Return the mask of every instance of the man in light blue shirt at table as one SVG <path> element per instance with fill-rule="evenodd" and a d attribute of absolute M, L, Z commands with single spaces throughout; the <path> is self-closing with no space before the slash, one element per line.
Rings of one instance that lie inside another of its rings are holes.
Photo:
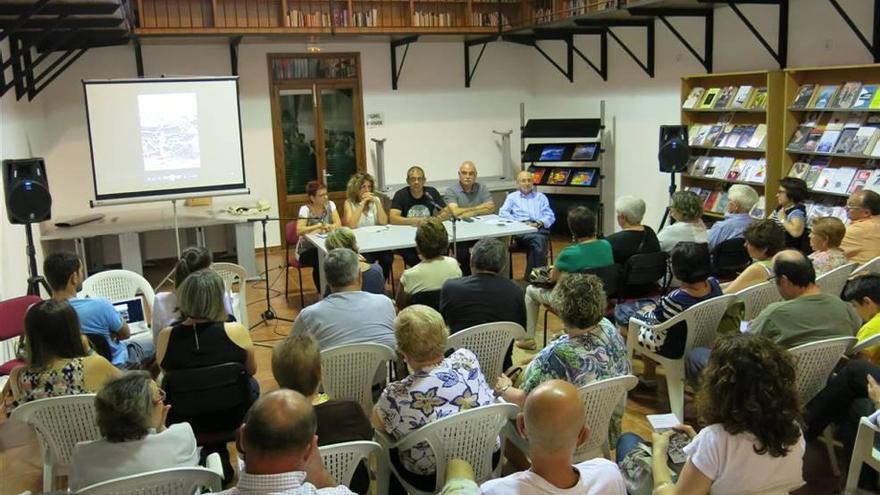
<path fill-rule="evenodd" d="M 721 243 L 727 240 L 744 237 L 744 232 L 754 220 L 749 213 L 752 208 L 757 202 L 759 198 L 757 193 L 752 187 L 742 184 L 734 184 L 729 188 L 727 210 L 724 220 L 714 223 L 708 232 L 708 242 L 710 251 L 714 251 Z"/>
<path fill-rule="evenodd" d="M 549 227 L 555 222 L 555 215 L 550 206 L 547 196 L 534 190 L 534 185 L 531 171 L 521 171 L 516 178 L 518 190 L 508 194 L 503 205 L 499 211 L 499 217 L 522 222 L 537 228 L 538 232 L 520 235 L 513 238 L 517 245 L 528 249 L 527 260 L 524 279 L 528 279 L 528 275 L 534 267 L 546 266 L 548 263 L 547 256 L 549 240 Z"/>

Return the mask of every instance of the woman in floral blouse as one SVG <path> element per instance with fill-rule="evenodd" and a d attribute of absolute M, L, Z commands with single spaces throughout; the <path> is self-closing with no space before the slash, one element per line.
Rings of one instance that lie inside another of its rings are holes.
<path fill-rule="evenodd" d="M 441 315 L 432 308 L 422 305 L 412 305 L 401 311 L 396 318 L 394 327 L 398 350 L 404 357 L 411 374 L 402 380 L 391 383 L 386 387 L 374 408 L 372 422 L 375 428 L 399 439 L 429 423 L 461 411 L 490 404 L 496 399 L 493 391 L 483 376 L 476 356 L 470 350 L 460 349 L 444 359 L 444 352 L 447 347 L 448 330 Z M 391 454 L 391 459 L 398 471 L 412 484 L 429 492 L 435 488 L 435 462 L 433 453 L 427 443 L 423 442 L 409 450 Z"/>
<path fill-rule="evenodd" d="M 555 379 L 565 380 L 579 387 L 595 381 L 631 374 L 631 364 L 628 360 L 626 346 L 615 326 L 603 316 L 607 303 L 601 280 L 593 274 L 566 274 L 554 288 L 551 295 L 552 305 L 565 326 L 565 333 L 541 350 L 525 371 L 521 388 L 514 388 L 510 379 L 502 374 L 496 382 L 496 391 L 507 401 L 523 406 L 527 394 L 544 381 Z M 613 416 L 610 429 L 613 443 L 619 435 L 624 403 Z"/>
<path fill-rule="evenodd" d="M 810 245 L 813 250 L 809 257 L 818 276 L 846 264 L 847 260 L 844 252 L 840 249 L 840 245 L 846 232 L 846 228 L 843 222 L 835 217 L 821 217 L 813 220 L 812 230 L 810 234 Z"/>

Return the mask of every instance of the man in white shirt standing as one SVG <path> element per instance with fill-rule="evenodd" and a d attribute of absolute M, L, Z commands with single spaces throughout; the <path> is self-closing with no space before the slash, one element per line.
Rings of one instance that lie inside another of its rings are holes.
<path fill-rule="evenodd" d="M 266 394 L 256 401 L 249 411 L 241 428 L 241 437 L 245 458 L 245 470 L 240 474 L 237 487 L 221 492 L 228 495 L 246 494 L 251 495 L 270 494 L 293 495 L 355 495 L 346 486 L 339 486 L 324 467 L 318 448 L 316 431 L 317 421 L 313 407 L 307 399 L 296 391 L 281 389 Z"/>
<path fill-rule="evenodd" d="M 578 495 L 626 495 L 626 489 L 623 479 L 616 465 L 607 459 L 599 458 L 572 465 L 573 456 L 576 448 L 588 439 L 590 432 L 583 423 L 571 419 L 584 417 L 583 405 L 576 388 L 570 383 L 560 380 L 551 380 L 541 384 L 528 395 L 522 412 L 517 417 L 517 431 L 529 441 L 528 455 L 532 462 L 531 470 L 511 474 L 506 477 L 485 482 L 481 487 L 483 495 L 498 495 L 516 493 Z"/>

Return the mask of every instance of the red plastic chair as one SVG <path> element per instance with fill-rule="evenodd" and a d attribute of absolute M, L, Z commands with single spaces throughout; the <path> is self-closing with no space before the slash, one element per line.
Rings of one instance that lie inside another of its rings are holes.
<path fill-rule="evenodd" d="M 286 263 L 285 272 L 285 298 L 288 299 L 289 283 L 289 268 L 296 268 L 299 282 L 299 291 L 301 304 L 301 308 L 304 307 L 304 297 L 302 273 L 302 266 L 296 258 L 295 253 L 291 253 L 291 246 L 296 248 L 299 238 L 296 221 L 289 221 L 285 227 L 285 237 L 286 241 L 285 254 Z"/>
<path fill-rule="evenodd" d="M 24 331 L 24 317 L 29 307 L 34 304 L 42 300 L 39 296 L 21 296 L 0 302 L 0 341 L 5 341 L 16 338 L 20 338 Z M 13 359 L 0 365 L 0 375 L 8 375 L 12 369 L 19 365 L 26 364 L 18 359 Z"/>

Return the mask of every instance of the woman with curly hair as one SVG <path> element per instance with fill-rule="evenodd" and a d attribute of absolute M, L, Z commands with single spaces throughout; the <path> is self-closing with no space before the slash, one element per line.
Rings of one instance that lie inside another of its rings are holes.
<path fill-rule="evenodd" d="M 593 274 L 567 274 L 561 278 L 551 293 L 551 301 L 565 328 L 565 333 L 540 351 L 525 370 L 521 387 L 513 387 L 511 379 L 504 375 L 498 377 L 495 388 L 497 393 L 507 401 L 523 407 L 526 395 L 543 382 L 554 379 L 565 380 L 579 387 L 595 381 L 630 374 L 631 370 L 625 343 L 613 324 L 603 317 L 606 305 L 606 298 L 601 280 Z M 611 425 L 612 438 L 616 439 L 619 434 L 624 404 L 621 403 L 613 418 Z"/>
<path fill-rule="evenodd" d="M 351 177 L 347 184 L 346 197 L 344 204 L 344 225 L 352 229 L 389 224 L 388 217 L 379 195 L 374 192 L 375 180 L 370 174 L 363 172 L 358 172 Z M 393 261 L 393 253 L 389 251 L 383 251 L 362 254 L 368 263 L 379 263 L 386 278 L 390 277 Z"/>
<path fill-rule="evenodd" d="M 791 356 L 784 348 L 761 336 L 747 334 L 719 338 L 715 345 L 697 396 L 698 421 L 706 426 L 697 434 L 690 426 L 681 425 L 672 430 L 653 434 L 653 493 L 660 495 L 686 494 L 691 495 L 710 494 L 714 495 L 775 492 L 786 493 L 803 485 L 802 470 L 805 444 L 800 425 L 800 405 L 795 383 L 795 365 Z M 670 437 L 678 430 L 691 438 L 683 449 L 687 459 L 677 481 L 673 482 L 672 473 L 666 462 Z M 617 444 L 618 461 L 626 478 L 630 478 L 632 457 L 639 452 L 640 437 L 626 433 Z"/>
<path fill-rule="evenodd" d="M 708 243 L 708 232 L 702 220 L 703 210 L 703 204 L 699 196 L 691 191 L 679 191 L 673 194 L 669 212 L 675 223 L 663 228 L 658 234 L 658 240 L 663 251 L 668 253 L 680 242 Z"/>
<path fill-rule="evenodd" d="M 420 262 L 404 271 L 401 277 L 396 297 L 396 301 L 399 308 L 403 308 L 407 306 L 414 295 L 424 292 L 436 292 L 436 298 L 432 298 L 430 305 L 436 309 L 439 305 L 439 292 L 446 280 L 462 276 L 461 268 L 455 258 L 447 256 L 449 243 L 447 231 L 441 220 L 435 217 L 430 217 L 418 226 L 415 237 L 416 247 Z M 428 303 L 429 299 L 424 299 L 422 303 Z"/>

